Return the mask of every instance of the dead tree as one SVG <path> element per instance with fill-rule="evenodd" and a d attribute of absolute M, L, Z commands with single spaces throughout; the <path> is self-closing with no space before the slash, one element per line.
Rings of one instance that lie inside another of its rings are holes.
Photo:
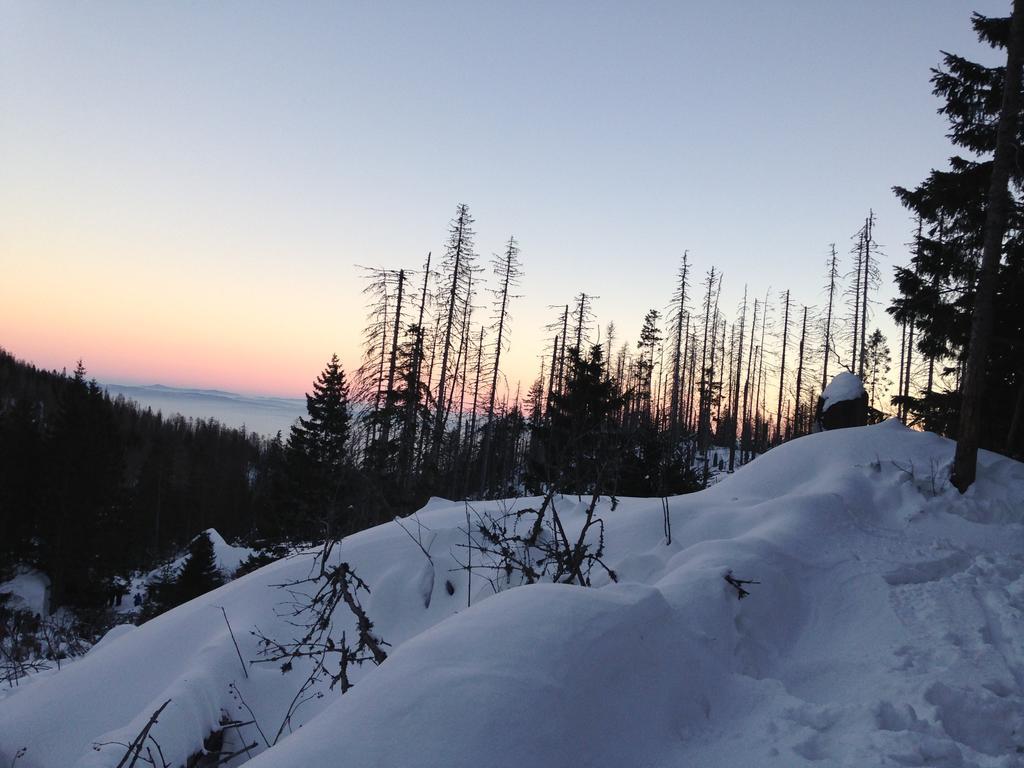
<path fill-rule="evenodd" d="M 861 319 L 860 352 L 858 368 L 858 374 L 863 380 L 865 373 L 867 346 L 867 330 L 869 303 L 869 293 L 871 288 L 877 285 L 879 278 L 877 265 L 873 257 L 876 252 L 876 245 L 873 239 L 873 232 L 874 218 L 873 211 L 869 211 L 869 215 L 865 221 L 864 230 L 863 275 L 861 283 Z"/>
<path fill-rule="evenodd" d="M 741 444 L 741 464 L 750 461 L 752 436 L 751 429 L 750 409 L 751 403 L 750 399 L 754 357 L 754 345 L 757 327 L 759 303 L 757 298 L 754 298 L 753 314 L 746 374 L 743 391 L 742 437 Z"/>
<path fill-rule="evenodd" d="M 589 344 L 589 336 L 587 330 L 593 319 L 593 312 L 592 307 L 593 301 L 601 297 L 581 292 L 575 297 L 572 317 L 575 322 L 575 349 L 582 354 L 583 344 Z"/>
<path fill-rule="evenodd" d="M 431 274 L 430 266 L 432 254 L 428 252 L 424 269 L 424 274 L 417 319 L 414 333 L 408 385 L 412 384 L 412 389 L 406 393 L 406 397 L 402 436 L 400 441 L 399 458 L 400 470 L 407 488 L 411 480 L 413 455 L 416 441 L 417 425 L 417 412 L 419 404 L 419 385 L 421 377 L 424 354 L 424 319 L 428 296 L 428 287 Z"/>
<path fill-rule="evenodd" d="M 707 365 L 708 357 L 708 336 L 711 329 L 712 317 L 712 299 L 714 295 L 717 278 L 715 268 L 712 266 L 705 281 L 706 289 L 704 300 L 704 325 L 701 355 L 701 364 L 697 423 L 698 445 L 706 456 L 709 437 L 705 429 L 705 412 L 709 412 L 708 371 Z"/>
<path fill-rule="evenodd" d="M 798 352 L 798 365 L 796 383 L 796 390 L 794 410 L 794 415 L 792 427 L 792 437 L 799 437 L 801 433 L 801 411 L 800 411 L 803 381 L 805 343 L 807 323 L 808 308 L 804 305 L 803 316 Z"/>
<path fill-rule="evenodd" d="M 747 306 L 747 288 L 745 284 L 743 300 L 740 316 L 737 355 L 735 363 L 735 385 L 733 389 L 733 425 L 729 455 L 729 472 L 733 472 L 735 468 L 736 442 L 737 442 L 740 416 L 739 412 L 740 382 L 743 360 L 744 333 L 746 320 Z"/>
<path fill-rule="evenodd" d="M 507 326 L 510 318 L 509 311 L 510 300 L 516 297 L 510 292 L 518 284 L 522 274 L 522 268 L 519 259 L 519 247 L 514 237 L 510 237 L 503 257 L 493 260 L 493 272 L 499 281 L 501 287 L 492 291 L 495 301 L 495 314 L 492 320 L 496 333 L 491 372 L 491 381 L 488 399 L 487 416 L 482 451 L 480 486 L 479 492 L 481 497 L 485 495 L 488 479 L 489 464 L 493 432 L 494 409 L 503 347 L 507 342 Z"/>
<path fill-rule="evenodd" d="M 681 381 L 684 351 L 683 344 L 685 327 L 688 317 L 686 306 L 687 292 L 688 251 L 684 251 L 679 271 L 679 280 L 673 296 L 672 307 L 669 317 L 673 342 L 672 353 L 672 380 L 669 410 L 669 427 L 670 439 L 674 447 L 679 438 Z"/>
<path fill-rule="evenodd" d="M 782 442 L 782 406 L 785 382 L 786 359 L 788 336 L 790 300 L 790 291 L 787 289 L 784 294 L 784 308 L 783 327 L 778 400 L 776 416 L 775 437 L 775 442 Z"/>
<path fill-rule="evenodd" d="M 447 410 L 446 396 L 449 376 L 449 359 L 452 348 L 452 337 L 460 304 L 469 301 L 467 293 L 475 254 L 473 250 L 473 220 L 466 204 L 460 204 L 449 228 L 449 238 L 442 270 L 447 287 L 446 309 L 443 318 L 443 338 L 436 400 L 431 452 L 431 470 L 437 471 L 446 424 Z"/>
<path fill-rule="evenodd" d="M 833 310 L 836 282 L 838 277 L 836 248 L 834 242 L 831 246 L 831 256 L 828 273 L 828 297 L 824 336 L 824 356 L 821 389 L 824 390 L 828 383 L 829 356 L 832 350 L 832 330 Z"/>
<path fill-rule="evenodd" d="M 852 296 L 853 307 L 852 312 L 852 337 L 849 370 L 854 373 L 857 369 L 859 346 L 860 316 L 861 284 L 861 273 L 864 261 L 864 237 L 865 231 L 863 228 L 856 233 L 857 243 L 855 252 L 854 269 L 846 276 L 853 277 Z"/>
<path fill-rule="evenodd" d="M 261 658 L 252 663 L 279 663 L 282 673 L 290 672 L 299 659 L 313 660 L 313 667 L 292 703 L 275 739 L 275 744 L 289 724 L 292 714 L 322 679 L 329 680 L 329 690 L 339 685 L 342 695 L 353 686 L 349 678 L 349 668 L 369 662 L 379 666 L 388 658 L 384 648 L 389 645 L 374 632 L 374 625 L 361 604 L 359 593 L 371 593 L 367 585 L 347 562 L 331 563 L 333 550 L 340 544 L 340 540 L 328 540 L 317 557 L 317 570 L 312 576 L 277 585 L 292 597 L 285 605 L 289 622 L 303 633 L 300 637 L 289 640 L 281 640 L 267 636 L 257 628 L 252 633 L 259 641 Z M 350 645 L 345 630 L 338 638 L 332 634 L 337 618 L 336 613 L 343 603 L 355 621 L 355 645 Z M 328 670 L 328 659 L 336 659 L 336 670 Z"/>
<path fill-rule="evenodd" d="M 387 380 L 385 391 L 385 407 L 387 412 L 382 424 L 381 443 L 386 451 L 389 443 L 392 420 L 391 410 L 395 402 L 395 376 L 397 360 L 399 339 L 399 331 L 403 324 L 403 301 L 406 276 L 405 270 L 399 269 L 396 276 L 397 294 L 392 325 L 392 339 L 389 360 Z"/>
<path fill-rule="evenodd" d="M 473 571 L 484 575 L 494 591 L 501 591 L 504 587 L 543 582 L 565 583 L 591 587 L 593 568 L 598 567 L 613 581 L 617 581 L 617 574 L 604 563 L 604 522 L 595 512 L 601 496 L 593 493 L 578 535 L 570 539 L 557 509 L 555 490 L 550 490 L 539 508 L 505 509 L 498 515 L 473 510 L 476 522 L 467 533 L 467 552 L 467 558 L 474 557 Z M 467 566 L 460 564 L 456 570 L 464 570 Z"/>

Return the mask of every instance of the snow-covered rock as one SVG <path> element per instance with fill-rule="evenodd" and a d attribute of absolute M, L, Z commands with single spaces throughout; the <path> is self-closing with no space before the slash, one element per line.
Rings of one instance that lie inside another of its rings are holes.
<path fill-rule="evenodd" d="M 44 618 L 49 615 L 51 582 L 48 576 L 38 570 L 25 566 L 19 566 L 13 578 L 5 582 L 0 583 L 0 594 L 7 593 L 11 595 L 9 599 L 9 607 L 27 610 Z"/>
<path fill-rule="evenodd" d="M 843 371 L 836 375 L 825 388 L 820 396 L 822 401 L 822 411 L 825 412 L 839 402 L 855 400 L 865 396 L 866 392 L 861 379 L 851 372 Z"/>
<path fill-rule="evenodd" d="M 854 427 L 862 427 L 867 423 L 868 409 L 868 396 L 861 379 L 852 373 L 843 371 L 835 376 L 819 397 L 816 412 L 816 423 L 819 430 L 831 430 Z"/>
<path fill-rule="evenodd" d="M 673 544 L 665 545 L 661 500 L 622 499 L 615 511 L 602 499 L 607 561 L 619 583 L 603 578 L 592 588 L 544 584 L 495 591 L 476 565 L 471 582 L 464 567 L 467 515 L 538 504 L 537 498 L 470 504 L 434 500 L 417 515 L 435 574 L 429 602 L 423 596 L 428 560 L 408 534 L 393 522 L 352 536 L 337 551 L 371 587 L 362 601 L 390 655 L 381 666 L 354 669 L 352 691 L 309 698 L 283 728 L 284 716 L 310 669 L 300 663 L 286 675 L 276 665 L 242 665 L 221 610 L 226 612 L 245 661 L 260 658 L 252 627 L 285 641 L 296 636 L 288 615 L 290 596 L 273 585 L 305 578 L 314 564 L 311 553 L 278 561 L 104 643 L 59 673 L 42 677 L 0 702 L 0 765 L 8 764 L 19 747 L 28 748 L 16 768 L 115 766 L 125 749 L 101 742 L 130 742 L 162 703 L 171 700 L 151 732 L 171 765 L 182 764 L 223 717 L 259 721 L 240 734 L 258 745 L 232 762 L 256 768 L 325 768 L 329 766 L 854 766 L 1021 766 L 1024 721 L 1024 465 L 982 451 L 977 483 L 962 497 L 946 481 L 953 443 L 890 423 L 811 435 L 780 446 L 703 492 L 669 499 Z M 571 537 L 585 518 L 586 500 L 562 496 L 555 503 Z M 723 577 L 728 570 L 756 583 L 742 602 Z M 354 631 L 351 616 L 338 614 L 334 634 Z"/>

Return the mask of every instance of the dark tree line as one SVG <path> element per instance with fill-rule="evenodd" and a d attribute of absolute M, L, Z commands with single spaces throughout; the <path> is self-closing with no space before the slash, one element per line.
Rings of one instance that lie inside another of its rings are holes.
<path fill-rule="evenodd" d="M 43 371 L 20 361 L 0 349 L 0 572 L 8 572 L 18 562 L 37 566 L 51 577 L 53 605 L 99 606 L 108 601 L 114 579 L 136 568 L 147 568 L 176 551 L 204 529 L 214 527 L 229 537 L 249 535 L 276 517 L 285 488 L 276 501 L 271 493 L 273 456 L 282 447 L 211 421 L 168 418 L 120 398 L 111 399 L 95 381 L 89 381 L 81 363 L 72 374 Z"/>

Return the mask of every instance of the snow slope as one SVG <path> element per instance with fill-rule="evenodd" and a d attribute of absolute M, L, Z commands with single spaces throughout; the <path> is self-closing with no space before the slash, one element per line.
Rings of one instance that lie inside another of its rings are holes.
<path fill-rule="evenodd" d="M 982 452 L 978 483 L 962 498 L 945 481 L 953 443 L 888 421 L 881 425 L 816 434 L 782 445 L 704 492 L 671 499 L 672 544 L 664 542 L 661 500 L 626 499 L 613 511 L 602 501 L 609 563 L 620 581 L 600 580 L 593 589 L 542 583 L 498 592 L 475 573 L 467 609 L 465 504 L 434 500 L 417 515 L 434 566 L 394 522 L 349 538 L 339 552 L 373 590 L 362 602 L 391 654 L 383 665 L 355 670 L 352 690 L 307 700 L 270 749 L 289 705 L 306 676 L 300 665 L 286 675 L 271 665 L 251 665 L 246 678 L 220 609 L 224 607 L 246 660 L 259 658 L 253 626 L 276 638 L 289 639 L 287 594 L 273 585 L 307 576 L 313 556 L 289 557 L 105 642 L 58 674 L 40 677 L 0 702 L 0 766 L 25 746 L 18 768 L 116 765 L 125 748 L 93 742 L 130 741 L 164 700 L 171 700 L 151 732 L 173 766 L 197 750 L 223 714 L 249 721 L 235 690 L 252 710 L 266 739 L 250 724 L 241 734 L 260 745 L 231 763 L 260 768 L 415 765 L 420 766 L 1021 766 L 1024 758 L 1024 465 Z M 557 507 L 568 527 L 580 527 L 587 504 L 564 496 Z M 729 571 L 757 582 L 743 601 L 722 578 Z M 337 615 L 335 634 L 354 627 L 350 617 Z M 473 505 L 477 511 L 501 509 L 495 502 Z"/>

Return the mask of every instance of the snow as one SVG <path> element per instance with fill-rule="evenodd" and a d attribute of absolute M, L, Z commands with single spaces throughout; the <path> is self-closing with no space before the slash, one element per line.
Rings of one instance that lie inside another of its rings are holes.
<path fill-rule="evenodd" d="M 228 544 L 218 531 L 212 527 L 203 531 L 209 537 L 213 546 L 217 567 L 227 579 L 231 577 L 242 562 L 255 552 L 254 550 L 244 547 L 239 547 Z M 171 569 L 180 570 L 187 560 L 188 556 L 187 552 L 171 563 Z"/>
<path fill-rule="evenodd" d="M 356 668 L 349 693 L 329 691 L 304 703 L 270 749 L 252 725 L 241 734 L 259 745 L 230 764 L 261 768 L 324 768 L 340 764 L 364 766 L 632 766 L 1021 766 L 1024 759 L 1024 465 L 982 451 L 978 482 L 962 497 L 947 482 L 952 442 L 892 422 L 807 436 L 780 446 L 703 492 L 671 498 L 672 544 L 665 543 L 660 499 L 622 499 L 615 511 L 602 499 L 608 562 L 620 582 L 603 577 L 590 589 L 558 583 L 493 590 L 477 569 L 469 591 L 464 548 L 467 515 L 539 504 L 537 498 L 467 504 L 436 499 L 402 524 L 423 543 L 430 560 L 395 522 L 347 538 L 338 552 L 371 587 L 361 600 L 390 656 L 381 666 Z M 303 553 L 277 562 L 97 645 L 85 658 L 19 688 L 0 704 L 0 766 L 28 747 L 17 768 L 116 766 L 125 748 L 92 743 L 132 740 L 163 701 L 171 700 L 152 732 L 169 763 L 181 765 L 224 715 L 250 721 L 237 696 L 251 708 L 271 744 L 309 668 L 299 664 L 287 675 L 271 664 L 250 665 L 245 675 L 220 608 L 224 608 L 245 660 L 260 658 L 252 629 L 288 641 L 287 594 L 274 585 L 308 576 L 314 556 Z M 584 521 L 587 499 L 560 496 L 555 503 L 571 535 Z M 722 578 L 728 570 L 754 583 L 743 601 Z M 352 618 L 338 614 L 335 636 L 354 630 Z"/>
<path fill-rule="evenodd" d="M 9 607 L 28 610 L 44 618 L 49 615 L 49 602 L 50 580 L 44 573 L 26 566 L 20 566 L 13 578 L 5 582 L 0 583 L 0 593 L 11 593 Z"/>
<path fill-rule="evenodd" d="M 833 405 L 840 402 L 858 399 L 866 393 L 861 379 L 853 373 L 844 371 L 837 374 L 825 388 L 821 395 L 822 403 L 822 412 L 826 411 Z"/>

